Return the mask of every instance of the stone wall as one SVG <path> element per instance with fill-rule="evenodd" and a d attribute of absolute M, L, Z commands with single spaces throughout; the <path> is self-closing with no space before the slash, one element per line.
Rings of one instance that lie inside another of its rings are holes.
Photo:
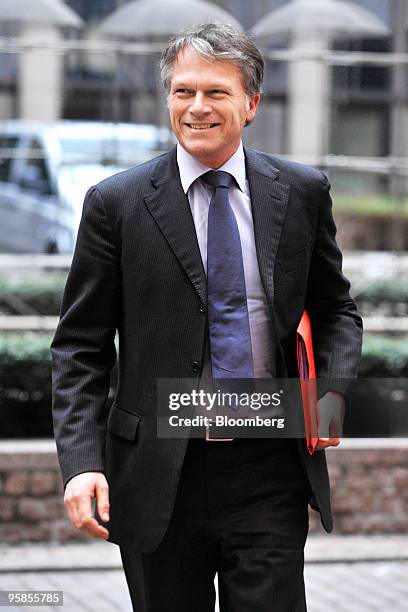
<path fill-rule="evenodd" d="M 332 505 L 334 516 L 334 531 L 338 534 L 408 533 L 408 439 L 368 440 L 355 440 L 349 439 L 343 441 L 340 447 L 326 451 L 332 488 Z M 323 532 L 317 513 L 312 511 L 310 515 L 311 519 L 310 528 L 312 532 Z"/>
<path fill-rule="evenodd" d="M 332 496 L 336 534 L 384 533 L 408 533 L 408 440 L 368 441 L 344 440 L 340 448 L 330 450 L 327 454 L 332 484 Z M 50 541 L 59 542 L 89 539 L 70 525 L 63 502 L 63 492 L 54 441 L 8 441 L 0 443 L 0 543 L 14 543 Z M 311 510 L 311 532 L 322 532 L 318 514 Z"/>
<path fill-rule="evenodd" d="M 71 526 L 66 517 L 65 507 L 63 503 L 63 488 L 56 453 L 55 443 L 51 441 L 2 441 L 0 445 L 0 542 L 7 543 L 39 542 L 48 541 L 60 542 L 77 539 L 88 539 Z"/>
<path fill-rule="evenodd" d="M 404 251 L 408 250 L 408 221 L 407 217 L 395 214 L 379 215 L 363 215 L 340 212 L 336 213 L 334 208 L 335 219 L 338 232 L 336 238 L 339 245 L 342 251 Z"/>

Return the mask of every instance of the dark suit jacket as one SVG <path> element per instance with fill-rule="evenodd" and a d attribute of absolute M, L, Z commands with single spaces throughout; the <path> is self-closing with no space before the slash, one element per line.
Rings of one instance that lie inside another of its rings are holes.
<path fill-rule="evenodd" d="M 105 180 L 87 192 L 73 259 L 62 302 L 61 318 L 51 346 L 53 365 L 53 409 L 54 429 L 64 484 L 75 475 L 87 471 L 104 471 L 110 488 L 110 541 L 150 552 L 160 544 L 171 515 L 187 440 L 156 438 L 156 378 L 199 378 L 205 357 L 207 330 L 206 305 L 206 280 L 188 200 L 182 189 L 175 150 Z M 328 181 L 324 174 L 309 167 L 284 161 L 246 148 L 247 173 L 250 189 L 259 269 L 270 309 L 275 350 L 274 373 L 278 376 L 297 376 L 295 332 L 304 308 L 309 311 L 313 324 L 318 376 L 327 379 L 329 388 L 335 388 L 334 379 L 356 377 L 360 355 L 362 324 L 341 269 L 341 254 L 336 244 Z M 298 441 L 299 451 L 313 491 L 312 505 L 320 511 L 323 525 L 329 532 L 332 528 L 328 477 L 324 452 L 308 456 L 303 439 Z M 119 363 L 117 391 L 110 411 L 106 408 L 110 371 L 116 361 L 115 330 L 119 333 Z"/>

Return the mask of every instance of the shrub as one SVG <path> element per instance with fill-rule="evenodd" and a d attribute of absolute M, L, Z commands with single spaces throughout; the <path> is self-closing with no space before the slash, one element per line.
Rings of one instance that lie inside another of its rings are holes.
<path fill-rule="evenodd" d="M 42 333 L 27 333 L 21 334 L 11 333 L 0 335 L 0 438 L 20 438 L 53 437 L 51 411 L 51 357 L 49 348 L 53 335 Z M 408 377 L 408 343 L 405 339 L 366 334 L 364 338 L 363 355 L 360 371 L 360 378 L 372 377 L 381 378 Z M 113 382 L 115 374 L 111 375 Z"/>
<path fill-rule="evenodd" d="M 0 279 L 0 311 L 4 314 L 27 314 L 58 315 L 64 286 L 65 285 L 66 275 L 60 274 L 50 274 L 45 277 L 43 276 L 37 279 L 32 278 L 28 279 L 21 278 L 17 280 L 12 280 L 4 278 Z"/>

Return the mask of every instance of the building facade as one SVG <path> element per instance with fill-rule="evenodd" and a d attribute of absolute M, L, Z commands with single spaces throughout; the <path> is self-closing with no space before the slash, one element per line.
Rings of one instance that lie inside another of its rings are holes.
<path fill-rule="evenodd" d="M 390 66 L 357 65 L 331 67 L 328 103 L 330 114 L 327 153 L 363 156 L 408 156 L 408 102 L 407 69 L 405 65 Z M 158 55 L 123 55 L 100 51 L 96 53 L 73 51 L 65 54 L 61 114 L 62 118 L 106 120 L 158 123 L 163 116 L 157 103 L 157 71 Z M 288 62 L 268 61 L 267 65 L 263 100 L 258 117 L 246 134 L 249 144 L 282 155 L 288 152 Z M 333 41 L 333 48 L 340 50 L 407 53 L 408 3 L 404 0 L 352 0 L 377 15 L 390 29 L 391 35 L 386 38 Z M 67 32 L 66 36 L 101 41 L 97 26 L 108 15 L 127 0 L 66 0 L 67 4 L 79 14 L 86 24 L 79 33 Z M 18 53 L 0 53 L 0 118 L 18 118 Z M 245 0 L 216 0 L 215 3 L 223 7 L 239 20 L 247 31 L 263 16 L 291 0 L 259 0 L 250 3 Z M 267 44 L 269 49 L 287 48 L 290 41 L 276 37 Z M 2 24 L 0 19 L 0 34 L 18 36 L 18 28 L 9 24 Z"/>

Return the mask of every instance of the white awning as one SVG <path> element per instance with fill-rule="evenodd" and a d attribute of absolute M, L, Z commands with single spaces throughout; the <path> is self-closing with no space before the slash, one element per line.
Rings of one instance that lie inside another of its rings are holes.
<path fill-rule="evenodd" d="M 61 0 L 0 0 L 0 23 L 13 22 L 53 25 L 63 27 L 71 27 L 80 28 L 83 26 L 83 22 L 79 15 Z"/>
<path fill-rule="evenodd" d="M 377 16 L 370 11 L 348 0 L 293 0 L 290 2 L 272 11 L 262 18 L 253 26 L 251 33 L 256 36 L 270 36 L 276 34 L 290 34 L 297 31 L 308 32 L 330 32 L 332 36 L 352 38 L 363 37 L 381 37 L 389 34 L 389 29 Z"/>
<path fill-rule="evenodd" d="M 126 3 L 110 14 L 102 23 L 100 27 L 102 34 L 112 37 L 135 38 L 144 38 L 152 36 L 168 36 L 182 29 L 208 22 L 227 23 L 242 29 L 241 24 L 229 13 L 223 9 L 205 0 L 137 0 Z"/>

